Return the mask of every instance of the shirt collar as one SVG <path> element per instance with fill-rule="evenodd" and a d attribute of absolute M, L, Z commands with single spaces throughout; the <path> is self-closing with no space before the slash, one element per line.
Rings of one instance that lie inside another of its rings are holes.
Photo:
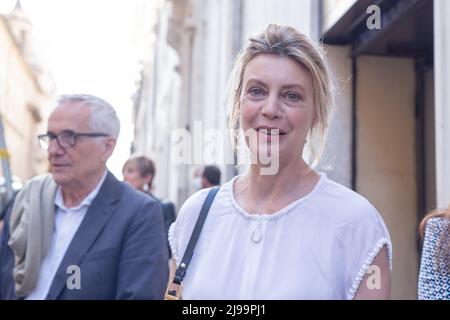
<path fill-rule="evenodd" d="M 84 206 L 89 206 L 97 195 L 103 183 L 106 178 L 108 172 L 106 168 L 100 180 L 96 186 L 83 200 L 77 207 L 70 208 L 70 210 L 78 210 Z M 55 198 L 54 203 L 54 204 L 60 208 L 65 210 L 69 210 L 64 204 L 61 188 L 59 185 Z"/>

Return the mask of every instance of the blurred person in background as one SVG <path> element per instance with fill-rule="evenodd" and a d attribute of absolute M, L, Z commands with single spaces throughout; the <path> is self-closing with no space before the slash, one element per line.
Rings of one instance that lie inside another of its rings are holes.
<path fill-rule="evenodd" d="M 423 241 L 423 246 L 421 258 L 418 286 L 418 300 L 450 300 L 450 206 L 444 210 L 437 210 L 430 213 L 422 220 L 419 226 L 419 231 Z"/>
<path fill-rule="evenodd" d="M 193 177 L 193 182 L 194 190 L 197 191 L 202 189 L 202 179 L 203 167 L 199 167 L 195 169 Z"/>
<path fill-rule="evenodd" d="M 219 168 L 217 166 L 213 165 L 208 165 L 203 168 L 202 175 L 202 188 L 210 188 L 214 186 L 219 186 L 221 181 L 221 172 Z"/>
<path fill-rule="evenodd" d="M 217 166 L 213 165 L 208 165 L 206 166 L 197 168 L 194 172 L 194 189 L 197 191 L 201 189 L 208 188 L 215 186 L 219 186 L 221 181 L 221 171 Z"/>
<path fill-rule="evenodd" d="M 0 177 L 0 236 L 2 230 L 3 224 L 3 220 L 7 212 L 13 204 L 15 197 L 18 192 L 23 186 L 23 185 L 21 181 L 18 177 L 13 177 L 12 180 L 12 184 L 13 194 L 11 198 L 12 199 L 8 199 L 5 179 L 2 177 Z"/>

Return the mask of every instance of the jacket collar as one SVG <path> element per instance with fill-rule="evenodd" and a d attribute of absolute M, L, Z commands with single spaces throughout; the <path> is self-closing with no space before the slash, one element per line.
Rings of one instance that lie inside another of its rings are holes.
<path fill-rule="evenodd" d="M 60 294 L 66 284 L 67 276 L 67 268 L 72 265 L 79 265 L 82 259 L 92 245 L 107 223 L 114 211 L 114 205 L 120 198 L 122 184 L 116 179 L 112 173 L 108 171 L 106 178 L 97 195 L 92 202 L 82 222 L 66 252 L 62 261 L 54 278 L 46 299 L 56 299 Z"/>

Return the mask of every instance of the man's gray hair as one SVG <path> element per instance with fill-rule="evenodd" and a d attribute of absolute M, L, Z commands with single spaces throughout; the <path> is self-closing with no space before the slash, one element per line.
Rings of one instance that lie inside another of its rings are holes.
<path fill-rule="evenodd" d="M 116 139 L 118 138 L 120 130 L 120 122 L 114 109 L 107 101 L 92 95 L 86 94 L 68 94 L 64 95 L 60 95 L 57 99 L 57 105 L 68 103 L 78 103 L 81 105 L 88 105 L 91 111 L 90 127 L 93 132 L 108 134 Z"/>

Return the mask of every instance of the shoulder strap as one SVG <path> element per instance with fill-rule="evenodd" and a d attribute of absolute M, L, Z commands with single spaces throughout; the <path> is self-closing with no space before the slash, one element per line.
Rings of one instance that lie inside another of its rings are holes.
<path fill-rule="evenodd" d="M 215 197 L 220 188 L 221 187 L 213 187 L 209 192 L 204 202 L 194 228 L 186 249 L 180 264 L 176 271 L 174 276 L 173 283 L 181 285 L 187 270 L 188 266 L 193 255 L 193 251 L 194 249 L 207 216 L 208 212 Z"/>

